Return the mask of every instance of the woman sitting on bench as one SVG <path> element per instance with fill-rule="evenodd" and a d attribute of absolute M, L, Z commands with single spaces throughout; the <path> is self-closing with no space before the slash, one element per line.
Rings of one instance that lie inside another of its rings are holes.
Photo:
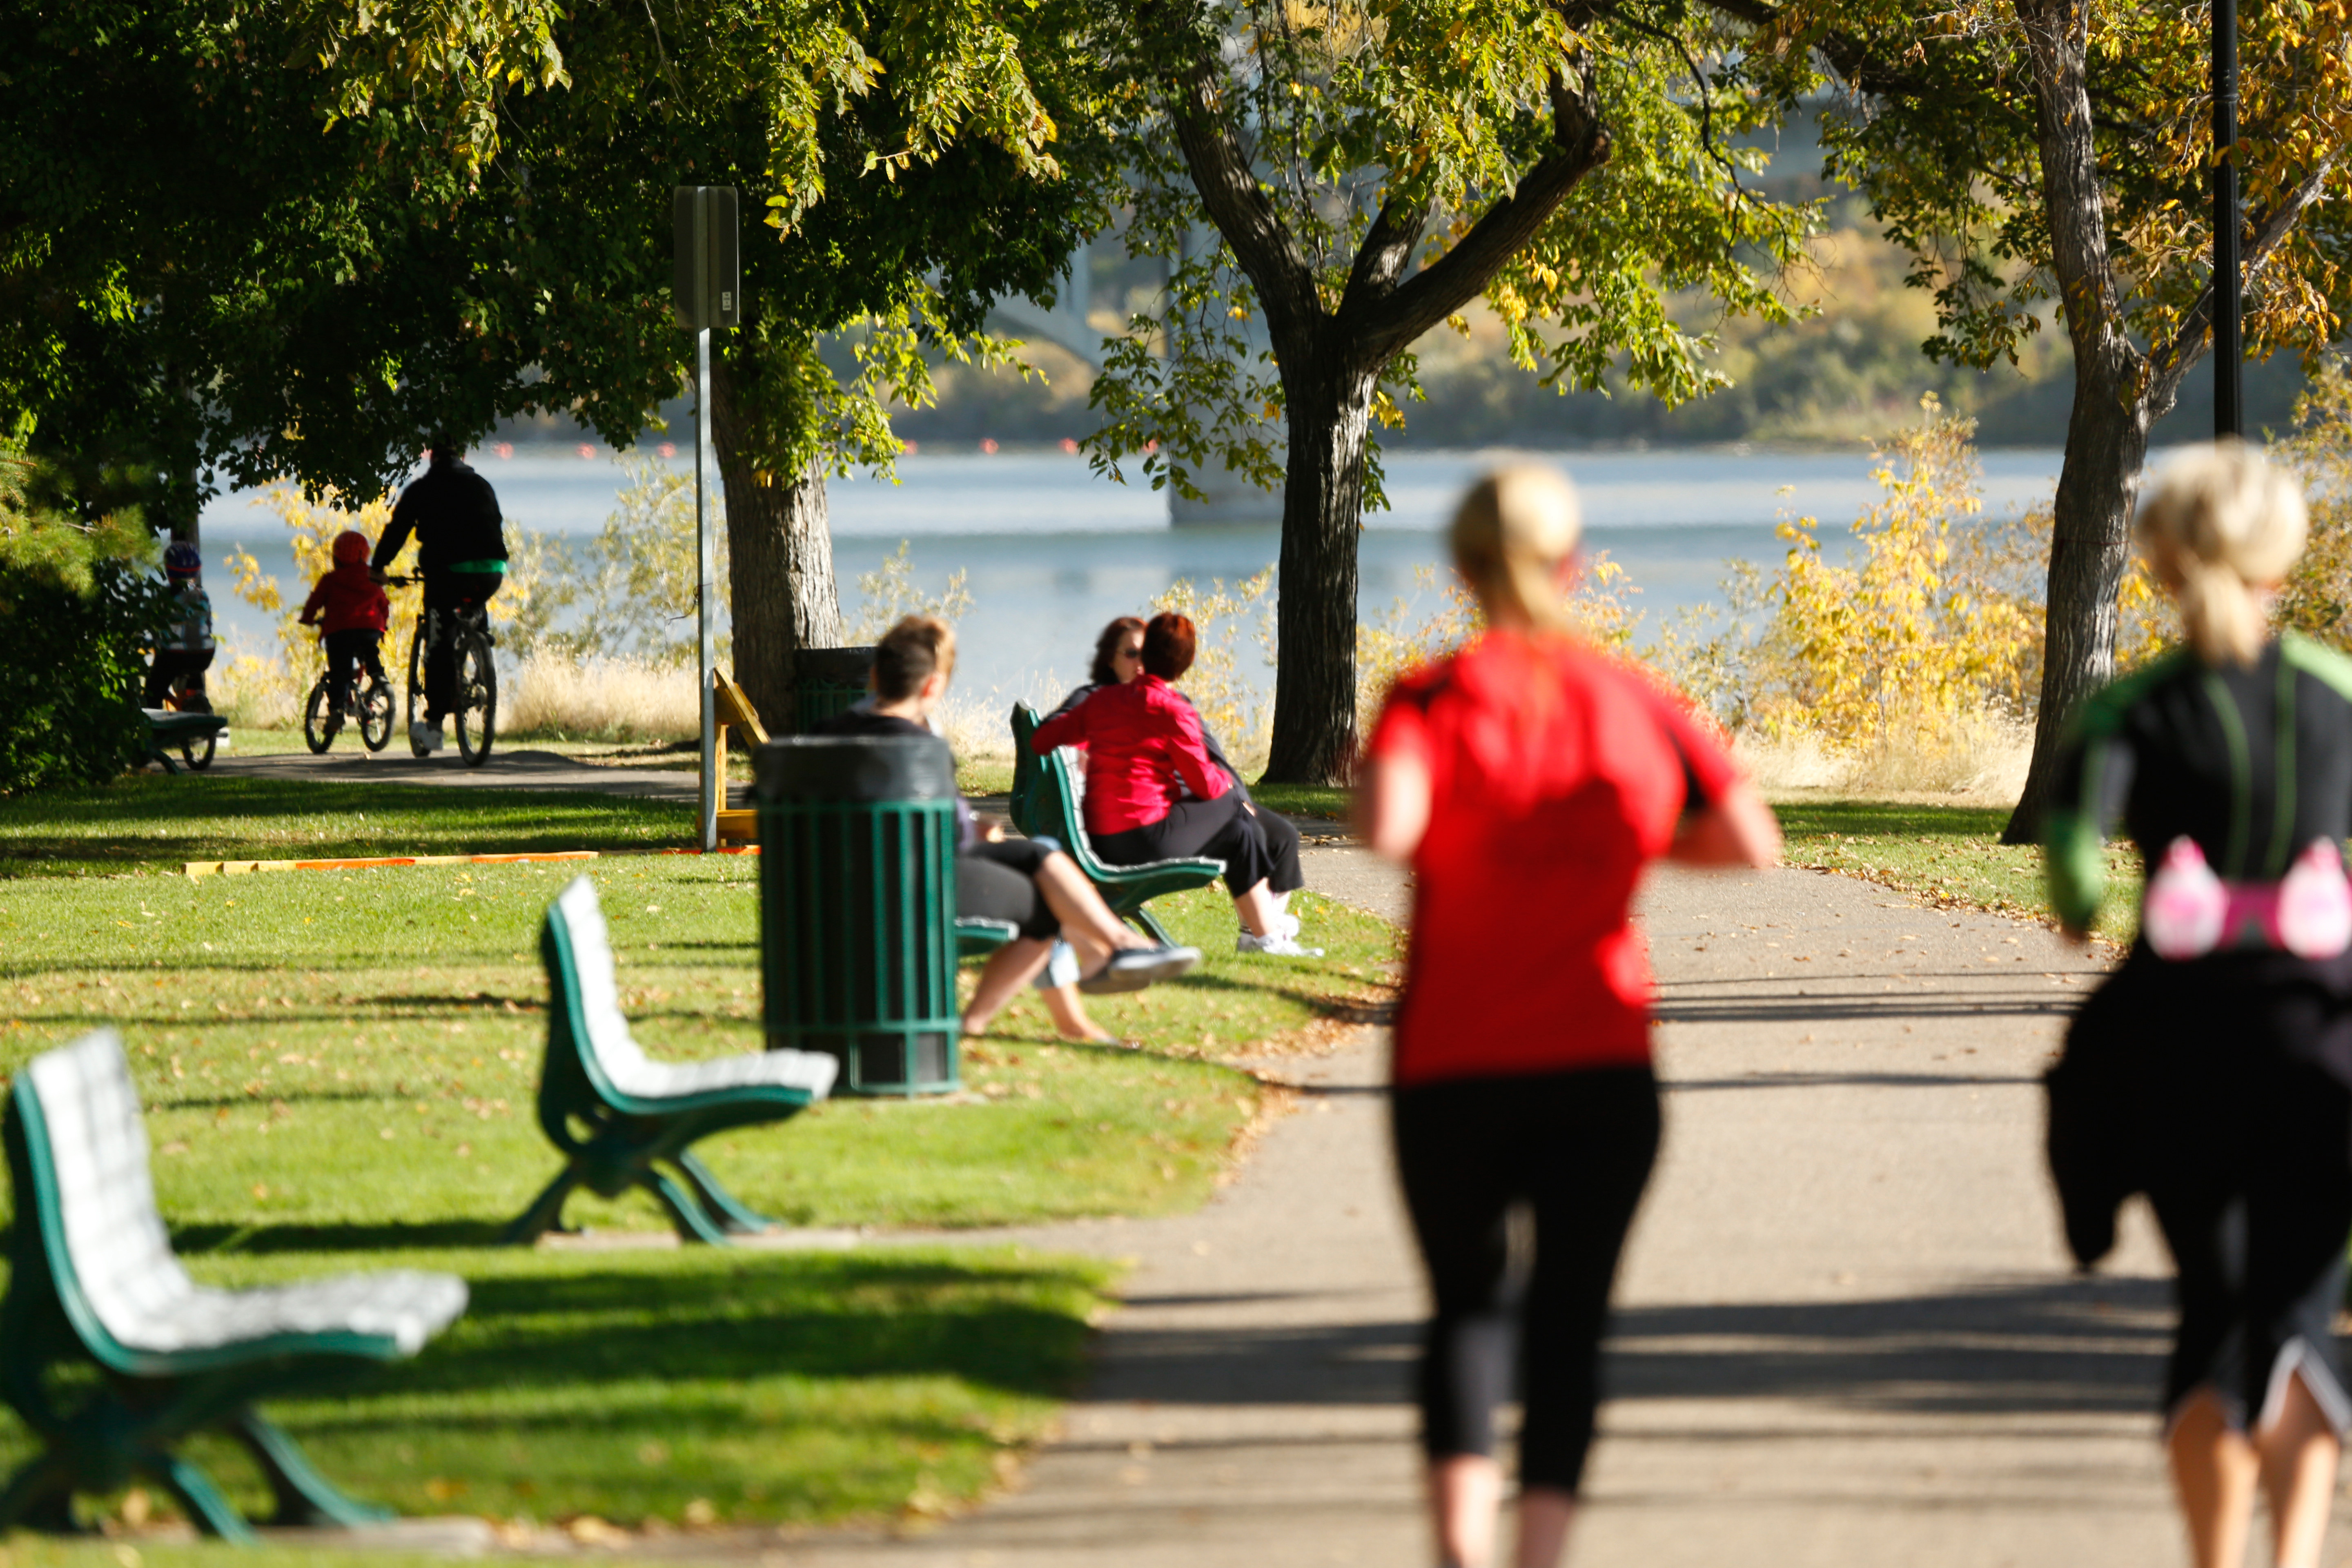
<path fill-rule="evenodd" d="M 1284 909 L 1289 893 L 1304 885 L 1296 831 L 1272 832 L 1229 768 L 1213 758 L 1197 710 L 1171 684 L 1192 665 L 1198 635 L 1190 618 L 1171 612 L 1154 616 L 1133 643 L 1124 637 L 1114 648 L 1122 682 L 1099 686 L 1040 725 L 1031 742 L 1041 756 L 1064 744 L 1087 747 L 1085 822 L 1095 853 L 1110 865 L 1133 865 L 1194 855 L 1221 860 L 1242 926 L 1236 951 L 1287 957 L 1320 956 L 1298 943 L 1299 921 Z"/>
<path fill-rule="evenodd" d="M 959 842 L 956 868 L 958 918 L 996 920 L 1014 925 L 1019 935 L 990 957 L 963 1017 L 966 1034 L 981 1034 L 1006 1003 L 1045 966 L 1057 935 L 1077 951 L 1081 973 L 1078 989 L 1091 993 L 1133 991 L 1187 972 L 1200 962 L 1196 948 L 1158 946 L 1114 917 L 1076 864 L 1049 840 L 1004 839 L 999 827 L 980 831 L 967 801 L 956 801 Z M 815 733 L 840 736 L 931 735 L 926 721 L 943 696 L 954 666 L 953 629 L 936 618 L 910 615 L 898 622 L 877 642 L 870 679 L 871 700 L 822 723 Z"/>
<path fill-rule="evenodd" d="M 1108 623 L 1097 638 L 1087 684 L 1074 689 L 1046 720 L 1061 718 L 1099 689 L 1128 684 L 1142 673 L 1142 653 L 1147 622 L 1139 616 L 1120 616 Z M 1238 768 L 1230 761 L 1214 731 L 1202 720 L 1201 739 L 1211 764 L 1225 777 L 1244 809 L 1255 819 L 1276 864 L 1286 864 L 1297 859 L 1300 832 L 1288 819 L 1272 811 L 1259 811 Z M 1190 698 L 1181 689 L 1171 689 L 1171 694 L 1192 706 Z M 1183 788 L 1181 773 L 1176 782 Z"/>

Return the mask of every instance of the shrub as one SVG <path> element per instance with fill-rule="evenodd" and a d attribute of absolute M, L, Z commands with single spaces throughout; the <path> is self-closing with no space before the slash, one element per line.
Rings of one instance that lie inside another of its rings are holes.
<path fill-rule="evenodd" d="M 154 560 L 154 543 L 135 509 L 83 521 L 64 505 L 45 505 L 32 499 L 47 477 L 22 453 L 0 449 L 0 685 L 9 695 L 0 705 L 0 795 L 64 784 L 102 782 L 136 762 L 145 746 L 137 691 L 154 628 L 167 619 L 165 585 L 147 570 Z"/>

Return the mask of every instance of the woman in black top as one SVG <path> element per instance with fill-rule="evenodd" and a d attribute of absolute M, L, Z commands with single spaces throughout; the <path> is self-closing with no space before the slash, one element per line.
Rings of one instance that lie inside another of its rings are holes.
<path fill-rule="evenodd" d="M 1187 972 L 1200 962 L 1197 949 L 1153 944 L 1114 916 L 1074 860 L 1049 844 L 979 830 L 967 802 L 956 797 L 959 840 L 956 860 L 957 917 L 998 920 L 1014 925 L 1019 934 L 990 957 L 963 1016 L 966 1033 L 982 1034 L 999 1010 L 1045 965 L 1056 936 L 1070 942 L 1080 957 L 1080 990 L 1101 993 L 1136 990 Z M 846 736 L 932 735 L 924 721 L 944 694 L 955 660 L 953 630 L 936 618 L 910 616 L 897 623 L 877 644 L 869 680 L 873 699 L 819 725 L 816 733 Z"/>
<path fill-rule="evenodd" d="M 2135 1191 L 2148 1195 L 2176 1261 L 2180 1320 L 2165 1392 L 2171 1469 L 2200 1568 L 2233 1568 L 2243 1560 L 2256 1489 L 2267 1494 L 2281 1568 L 2317 1564 L 2343 1434 L 2352 1417 L 2331 1326 L 2344 1293 L 2346 1239 L 2352 1227 L 2352 956 L 2344 952 L 2342 846 L 2352 825 L 2352 660 L 2299 637 L 2265 636 L 2269 597 L 2302 550 L 2305 510 L 2294 483 L 2251 449 L 2233 443 L 2192 450 L 2162 473 L 2138 519 L 2144 553 L 2181 609 L 2188 646 L 2104 689 L 2078 713 L 2047 818 L 2046 850 L 2053 902 L 2067 931 L 2083 933 L 2097 913 L 2105 871 L 2102 836 L 2118 816 L 2153 875 L 2141 934 L 2123 964 L 2080 1011 L 2050 1082 L 2050 1154 L 2073 1249 L 2086 1268 L 2112 1246 L 2116 1204 Z M 2278 896 L 2291 868 L 2298 885 L 2330 919 L 2295 928 Z"/>

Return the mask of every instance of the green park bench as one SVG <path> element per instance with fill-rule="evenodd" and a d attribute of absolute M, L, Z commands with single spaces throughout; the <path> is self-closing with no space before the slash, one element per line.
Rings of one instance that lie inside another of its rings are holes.
<path fill-rule="evenodd" d="M 235 1542 L 254 1540 L 250 1526 L 201 1468 L 174 1451 L 193 1433 L 217 1430 L 248 1449 L 273 1491 L 277 1524 L 360 1526 L 393 1517 L 346 1497 L 318 1473 L 289 1436 L 252 1407 L 262 1395 L 313 1392 L 375 1365 L 412 1356 L 466 1310 L 467 1286 L 457 1277 L 404 1270 L 341 1276 L 281 1287 L 230 1291 L 196 1286 L 177 1259 L 155 1205 L 141 1109 L 118 1037 L 105 1029 L 34 1058 L 15 1079 L 4 1130 L 15 1199 L 8 1293 L 0 1306 L 0 1393 L 44 1443 L 0 1492 L 0 1535 L 16 1527 L 72 1531 L 74 1493 L 108 1493 L 141 1478 L 163 1488 L 199 1528 Z"/>
<path fill-rule="evenodd" d="M 227 720 L 213 713 L 142 708 L 148 732 L 148 742 L 142 760 L 160 763 L 169 773 L 178 772 L 168 752 L 176 748 L 190 769 L 200 771 L 210 766 L 220 737 L 227 732 Z"/>
<path fill-rule="evenodd" d="M 816 1053 L 772 1050 L 690 1064 L 656 1063 L 635 1040 L 619 1006 L 615 969 L 593 883 L 584 876 L 572 881 L 548 909 L 541 947 L 550 983 L 549 1037 L 537 1105 L 541 1128 L 566 1161 L 565 1167 L 504 1234 L 507 1242 L 528 1244 L 558 1226 L 566 1198 L 582 1185 L 607 1199 L 642 1186 L 667 1210 L 683 1240 L 725 1244 L 732 1236 L 760 1233 L 775 1226 L 729 1194 L 688 1146 L 719 1131 L 785 1121 L 830 1093 L 838 1068 L 834 1058 Z M 675 1169 L 684 1186 L 660 1167 Z"/>
<path fill-rule="evenodd" d="M 1057 839 L 1094 884 L 1115 916 L 1134 921 L 1162 944 L 1174 945 L 1173 939 L 1145 906 L 1150 899 L 1213 883 L 1224 874 L 1223 862 L 1209 858 L 1178 858 L 1129 866 L 1112 866 L 1097 857 L 1083 822 L 1084 772 L 1074 748 L 1058 748 L 1049 755 L 1037 755 L 1031 742 L 1040 720 L 1024 702 L 1014 707 L 1013 722 L 1016 757 L 1012 814 L 1016 826 L 1031 837 L 1048 837 Z M 1034 758 L 1034 771 L 1024 780 L 1023 761 Z"/>

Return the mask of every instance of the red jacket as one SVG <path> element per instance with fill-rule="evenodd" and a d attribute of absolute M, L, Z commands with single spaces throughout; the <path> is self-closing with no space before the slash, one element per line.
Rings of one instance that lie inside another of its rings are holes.
<path fill-rule="evenodd" d="M 386 630 L 389 619 L 389 602 L 382 588 L 371 579 L 367 564 L 337 565 L 319 581 L 299 616 L 301 625 L 319 625 L 325 635 L 355 629 Z"/>
<path fill-rule="evenodd" d="M 1128 684 L 1100 687 L 1075 708 L 1040 725 L 1032 742 L 1041 755 L 1066 743 L 1087 747 L 1084 812 L 1089 834 L 1114 834 L 1163 819 L 1178 797 L 1178 779 L 1203 800 L 1219 798 L 1230 787 L 1224 773 L 1210 760 L 1196 710 L 1165 681 L 1145 673 Z"/>

